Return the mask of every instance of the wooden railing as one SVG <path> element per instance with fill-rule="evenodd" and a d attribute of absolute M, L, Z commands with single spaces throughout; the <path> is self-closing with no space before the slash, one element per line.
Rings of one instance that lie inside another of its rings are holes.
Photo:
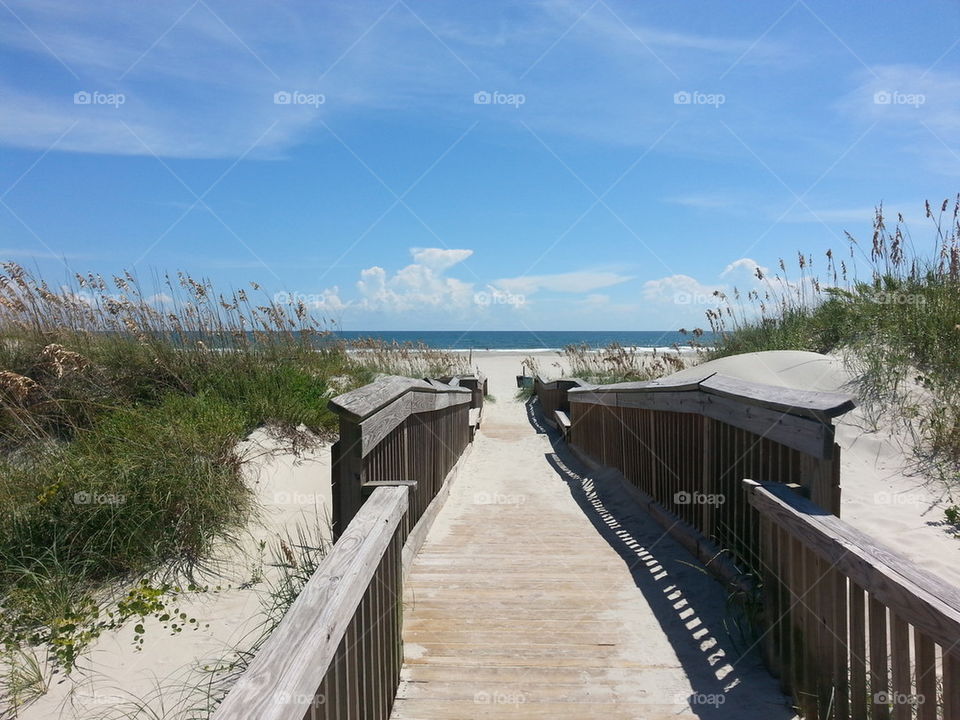
<path fill-rule="evenodd" d="M 448 488 L 445 482 L 469 442 L 469 414 L 474 392 L 470 387 L 389 376 L 331 400 L 330 406 L 340 417 L 340 438 L 332 449 L 332 473 L 334 546 L 214 715 L 212 720 L 304 720 L 388 720 L 399 682 L 401 662 L 402 586 L 406 569 L 423 540 Z"/>
<path fill-rule="evenodd" d="M 569 414 L 568 391 L 573 388 L 590 385 L 581 380 L 565 378 L 551 381 L 546 381 L 538 375 L 534 377 L 533 385 L 535 394 L 540 404 L 544 418 L 550 425 L 555 425 L 554 414 L 558 409 Z"/>
<path fill-rule="evenodd" d="M 782 485 L 744 481 L 749 500 L 759 516 L 765 621 L 764 643 L 769 666 L 780 676 L 784 690 L 793 692 L 805 718 L 848 720 L 881 719 L 960 720 L 960 591 L 891 551 Z"/>
<path fill-rule="evenodd" d="M 344 720 L 348 718 L 387 720 L 391 713 L 402 665 L 401 614 L 402 586 L 402 521 L 407 509 L 408 487 L 378 487 L 357 513 L 281 621 L 213 715 L 211 720 Z"/>
<path fill-rule="evenodd" d="M 440 378 L 440 381 L 453 386 L 457 386 L 466 388 L 470 390 L 472 394 L 470 406 L 471 409 L 482 409 L 485 395 L 487 394 L 488 386 L 486 377 L 482 374 L 476 374 L 474 375 L 464 375 Z"/>
<path fill-rule="evenodd" d="M 442 487 L 446 477 L 470 441 L 469 414 L 473 393 L 470 388 L 430 381 L 390 376 L 333 399 L 329 407 L 339 414 L 340 438 L 332 449 L 333 537 L 347 526 L 369 493 L 378 486 L 402 483 L 411 484 L 410 509 L 404 521 L 404 532 L 412 531 Z"/>
<path fill-rule="evenodd" d="M 802 391 L 751 383 L 713 373 L 691 379 L 597 385 L 571 380 L 548 384 L 537 381 L 538 397 L 548 420 L 553 407 L 569 403 L 570 441 L 575 448 L 599 464 L 618 469 L 638 493 L 714 542 L 703 552 L 715 552 L 714 545 L 731 553 L 742 569 L 757 569 L 758 529 L 740 481 L 746 477 L 762 477 L 770 481 L 794 485 L 821 506 L 838 515 L 840 499 L 839 472 L 840 452 L 834 441 L 832 418 L 854 407 L 846 395 Z"/>

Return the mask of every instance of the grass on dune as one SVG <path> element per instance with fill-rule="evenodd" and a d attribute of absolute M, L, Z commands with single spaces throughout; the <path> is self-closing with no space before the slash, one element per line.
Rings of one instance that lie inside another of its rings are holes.
<path fill-rule="evenodd" d="M 267 426 L 296 445 L 334 434 L 337 420 L 326 405 L 329 397 L 370 381 L 378 370 L 344 345 L 329 342 L 321 323 L 301 304 L 278 305 L 267 298 L 254 302 L 257 285 L 222 296 L 209 284 L 183 275 L 161 279 L 162 293 L 146 295 L 134 277 L 77 276 L 69 288 L 53 288 L 15 264 L 4 264 L 0 279 L 0 639 L 10 658 L 18 648 L 36 647 L 49 654 L 55 671 L 71 671 L 96 634 L 147 614 L 168 615 L 177 596 L 193 589 L 181 581 L 203 562 L 215 543 L 234 536 L 255 509 L 234 447 L 256 427 Z M 402 369 L 414 354 L 381 349 L 376 353 L 380 364 Z"/>
<path fill-rule="evenodd" d="M 564 346 L 558 354 L 561 359 L 551 363 L 551 369 L 544 373 L 541 369 L 539 359 L 534 356 L 527 356 L 522 362 L 523 372 L 532 376 L 539 376 L 547 381 L 559 377 L 578 378 L 592 383 L 603 384 L 651 380 L 681 370 L 685 365 L 678 346 L 672 351 L 648 351 L 630 347 L 614 342 L 604 347 L 595 349 L 585 343 Z M 699 349 L 697 339 L 703 335 L 702 330 L 693 330 L 692 349 Z M 521 388 L 516 396 L 524 400 L 532 394 L 532 388 Z"/>
<path fill-rule="evenodd" d="M 860 398 L 876 416 L 885 414 L 903 424 L 913 436 L 920 469 L 947 482 L 947 488 L 956 493 L 960 476 L 960 196 L 937 206 L 926 205 L 926 216 L 934 226 L 933 238 L 922 246 L 914 241 L 902 217 L 889 229 L 881 206 L 876 211 L 872 241 L 868 251 L 849 235 L 849 259 L 840 260 L 829 250 L 822 268 L 815 267 L 815 259 L 801 254 L 798 259 L 799 273 L 789 278 L 786 263 L 780 260 L 780 272 L 771 278 L 756 270 L 763 289 L 728 298 L 721 295 L 722 306 L 707 313 L 718 339 L 712 357 L 767 350 L 808 350 L 822 353 L 841 352 L 847 359 L 856 376 Z M 856 276 L 856 260 L 865 260 L 868 268 L 865 278 Z"/>

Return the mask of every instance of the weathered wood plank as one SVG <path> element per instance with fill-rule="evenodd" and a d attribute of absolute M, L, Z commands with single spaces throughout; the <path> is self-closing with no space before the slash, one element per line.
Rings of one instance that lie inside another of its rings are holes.
<path fill-rule="evenodd" d="M 943 720 L 960 720 L 960 654 L 956 642 L 943 648 L 942 662 L 943 668 L 943 703 L 944 711 Z"/>
<path fill-rule="evenodd" d="M 437 411 L 459 405 L 468 405 L 471 401 L 470 391 L 465 388 L 454 388 L 447 392 L 426 393 L 414 388 L 379 410 L 365 418 L 360 424 L 361 432 L 361 455 L 366 456 L 397 427 L 413 414 Z"/>
<path fill-rule="evenodd" d="M 856 405 L 852 397 L 845 394 L 794 389 L 746 381 L 718 374 L 716 374 L 700 383 L 700 390 L 707 393 L 733 398 L 743 403 L 757 405 L 790 414 L 807 416 L 826 421 L 852 410 Z"/>
<path fill-rule="evenodd" d="M 213 720 L 239 720 L 254 717 L 260 720 L 301 720 L 309 709 L 348 629 L 353 623 L 358 608 L 406 510 L 408 489 L 404 487 L 388 487 L 375 490 L 323 561 L 279 624 L 213 715 Z M 359 649 L 355 646 L 348 649 L 348 656 Z"/>
<path fill-rule="evenodd" d="M 850 582 L 849 587 L 850 625 L 849 639 L 850 675 L 850 701 L 852 718 L 868 718 L 868 703 L 866 629 L 866 610 L 864 590 L 854 582 Z"/>
<path fill-rule="evenodd" d="M 587 403 L 607 407 L 628 407 L 670 412 L 696 413 L 756 434 L 820 459 L 829 459 L 833 456 L 834 432 L 832 426 L 814 418 L 803 417 L 764 407 L 744 403 L 735 398 L 723 396 L 714 396 L 694 390 L 678 392 L 665 388 L 658 392 L 641 391 L 629 392 L 608 392 L 596 390 L 571 391 L 569 398 L 570 403 Z"/>
<path fill-rule="evenodd" d="M 895 612 L 891 610 L 891 691 L 886 699 L 893 705 L 893 715 L 896 720 L 910 720 L 912 716 L 911 697 L 911 679 L 910 632 L 908 624 Z"/>
<path fill-rule="evenodd" d="M 921 632 L 914 632 L 915 656 L 915 685 L 918 703 L 918 720 L 937 720 L 937 682 L 936 651 L 935 644 Z"/>
<path fill-rule="evenodd" d="M 789 532 L 862 587 L 906 622 L 919 629 L 940 645 L 951 646 L 960 636 L 960 604 L 957 600 L 959 590 L 877 543 L 875 539 L 858 532 L 813 503 L 780 486 L 750 483 L 749 501 L 760 511 L 768 515 Z"/>
<path fill-rule="evenodd" d="M 471 392 L 468 388 L 451 386 L 440 383 L 397 376 L 384 376 L 369 384 L 340 395 L 330 400 L 329 405 L 333 411 L 359 422 L 367 418 L 406 394 L 413 392 L 424 394 L 453 394 L 470 396 Z"/>

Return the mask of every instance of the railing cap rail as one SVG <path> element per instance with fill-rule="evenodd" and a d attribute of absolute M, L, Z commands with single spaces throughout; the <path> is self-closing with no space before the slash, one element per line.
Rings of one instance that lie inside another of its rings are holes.
<path fill-rule="evenodd" d="M 840 519 L 781 483 L 760 483 L 746 478 L 744 484 L 750 504 L 764 516 L 779 526 L 879 600 L 899 617 L 922 631 L 931 639 L 956 654 L 955 641 L 960 635 L 960 588 L 953 586 Z"/>
<path fill-rule="evenodd" d="M 308 711 L 346 631 L 407 508 L 409 490 L 405 486 L 377 487 L 320 564 L 292 605 L 212 716 L 212 720 L 244 720 L 251 717 L 260 720 L 302 720 Z"/>
<path fill-rule="evenodd" d="M 690 378 L 673 378 L 669 376 L 652 380 L 615 383 L 596 385 L 587 385 L 580 389 L 573 389 L 569 392 L 594 392 L 598 393 L 633 392 L 679 391 L 700 389 L 701 383 L 717 373 L 709 373 L 698 377 Z"/>
<path fill-rule="evenodd" d="M 752 382 L 716 373 L 710 373 L 701 377 L 674 379 L 668 377 L 650 381 L 630 383 L 620 383 L 571 389 L 569 393 L 573 395 L 587 393 L 640 393 L 664 391 L 699 391 L 782 412 L 788 414 L 812 417 L 825 421 L 854 409 L 856 404 L 851 396 L 840 393 L 794 389 L 786 387 Z"/>
<path fill-rule="evenodd" d="M 533 376 L 540 384 L 548 387 L 552 385 L 554 389 L 559 386 L 560 383 L 565 383 L 579 386 L 579 388 L 592 389 L 605 386 L 597 385 L 581 378 L 559 378 L 551 380 L 546 380 L 540 375 L 538 374 Z"/>
<path fill-rule="evenodd" d="M 340 395 L 330 400 L 329 405 L 334 412 L 351 416 L 359 420 L 365 419 L 410 392 L 429 393 L 471 394 L 468 388 L 448 385 L 436 381 L 420 380 L 406 377 L 389 375 L 380 377 L 372 383 Z"/>

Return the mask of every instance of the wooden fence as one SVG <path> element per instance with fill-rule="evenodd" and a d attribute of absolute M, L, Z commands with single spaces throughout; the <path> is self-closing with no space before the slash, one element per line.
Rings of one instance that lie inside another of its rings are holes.
<path fill-rule="evenodd" d="M 377 488 L 346 528 L 279 624 L 213 715 L 211 720 L 343 720 L 349 718 L 388 720 L 398 686 L 402 661 L 401 618 L 402 584 L 402 520 L 407 510 L 408 490 L 406 486 Z"/>
<path fill-rule="evenodd" d="M 784 486 L 744 480 L 744 488 L 759 517 L 765 618 L 765 651 L 768 663 L 781 680 L 784 690 L 793 693 L 805 718 L 848 720 L 883 719 L 960 720 L 960 591 L 911 563 Z"/>
<path fill-rule="evenodd" d="M 332 448 L 333 515 L 335 543 L 282 620 L 214 714 L 212 720 L 360 720 L 388 720 L 398 687 L 402 660 L 402 588 L 404 575 L 448 489 L 445 482 L 469 442 L 469 414 L 475 390 L 458 384 L 387 377 L 331 400 L 330 407 L 340 415 L 340 439 Z"/>
<path fill-rule="evenodd" d="M 758 385 L 715 374 L 697 378 L 599 386 L 578 382 L 565 388 L 537 379 L 535 386 L 547 420 L 568 402 L 571 444 L 595 462 L 616 468 L 667 520 L 679 518 L 735 555 L 741 570 L 753 571 L 762 594 L 760 632 L 767 664 L 794 698 L 804 718 L 822 720 L 960 720 L 960 592 L 839 520 L 839 449 L 834 442 L 833 418 L 854 406 L 846 396 Z"/>
<path fill-rule="evenodd" d="M 445 479 L 470 441 L 469 414 L 474 395 L 471 388 L 429 380 L 416 380 L 399 377 L 385 377 L 376 382 L 333 399 L 329 407 L 339 414 L 340 438 L 332 449 L 333 528 L 335 538 L 347 526 L 369 493 L 376 487 L 399 483 L 411 483 L 410 509 L 404 521 L 404 530 L 407 534 L 413 530 L 443 486 Z"/>
<path fill-rule="evenodd" d="M 470 408 L 476 410 L 482 410 L 484 399 L 488 392 L 488 385 L 486 377 L 482 374 L 469 375 L 451 376 L 439 379 L 442 382 L 454 386 L 464 387 L 470 390 L 472 394 Z"/>
<path fill-rule="evenodd" d="M 596 462 L 620 470 L 631 486 L 729 552 L 744 566 L 757 570 L 758 528 L 740 481 L 746 477 L 761 477 L 769 481 L 792 484 L 821 506 L 839 515 L 840 494 L 839 477 L 840 449 L 834 442 L 832 418 L 854 407 L 846 395 L 795 390 L 752 383 L 711 373 L 698 378 L 603 385 L 578 384 L 564 390 L 570 410 L 570 437 L 573 445 Z"/>
<path fill-rule="evenodd" d="M 539 376 L 535 376 L 533 382 L 534 392 L 541 406 L 545 419 L 551 424 L 555 424 L 554 413 L 558 410 L 569 414 L 568 391 L 573 388 L 589 385 L 578 379 L 562 379 L 550 381 L 545 381 Z"/>

